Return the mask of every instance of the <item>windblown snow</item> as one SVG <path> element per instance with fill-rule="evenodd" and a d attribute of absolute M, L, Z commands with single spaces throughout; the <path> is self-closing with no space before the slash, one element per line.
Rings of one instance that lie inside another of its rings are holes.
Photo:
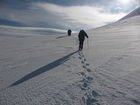
<path fill-rule="evenodd" d="M 92 30 L 87 31 L 89 36 L 89 40 L 85 40 L 84 47 L 82 52 L 77 51 L 78 45 L 77 34 L 72 34 L 71 38 L 66 35 L 35 35 L 31 34 L 27 31 L 20 33 L 20 30 L 14 30 L 15 35 L 6 30 L 4 34 L 1 28 L 0 35 L 0 105 L 140 105 L 140 16 L 135 16 L 135 17 L 123 20 L 113 24 Z"/>

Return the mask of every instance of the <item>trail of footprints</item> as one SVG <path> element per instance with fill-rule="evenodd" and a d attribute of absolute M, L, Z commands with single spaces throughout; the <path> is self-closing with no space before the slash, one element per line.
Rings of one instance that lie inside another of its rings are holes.
<path fill-rule="evenodd" d="M 79 52 L 78 55 L 79 53 L 79 58 L 81 62 L 83 69 L 83 71 L 79 73 L 82 77 L 82 81 L 81 79 L 80 84 L 81 82 L 80 87 L 83 92 L 84 90 L 84 96 L 82 97 L 82 101 L 83 101 L 85 105 L 101 105 L 97 102 L 99 101 L 95 98 L 100 95 L 95 91 L 90 88 L 90 85 L 93 80 L 93 77 L 90 77 L 89 74 L 91 71 L 90 66 L 89 68 L 90 65 L 87 61 L 84 55 L 80 50 Z"/>

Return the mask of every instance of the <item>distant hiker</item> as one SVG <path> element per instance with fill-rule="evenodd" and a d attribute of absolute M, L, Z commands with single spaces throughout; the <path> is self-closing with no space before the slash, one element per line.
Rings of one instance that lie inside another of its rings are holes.
<path fill-rule="evenodd" d="M 86 36 L 88 39 L 88 37 L 87 33 L 83 30 L 80 30 L 78 37 L 79 39 L 79 50 L 81 51 L 83 48 L 83 44 Z"/>
<path fill-rule="evenodd" d="M 68 36 L 71 36 L 71 32 L 72 32 L 69 28 L 68 32 Z"/>

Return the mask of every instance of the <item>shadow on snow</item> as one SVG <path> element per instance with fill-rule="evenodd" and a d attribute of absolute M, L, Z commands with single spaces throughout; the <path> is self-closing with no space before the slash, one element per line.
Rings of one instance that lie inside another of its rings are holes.
<path fill-rule="evenodd" d="M 75 52 L 69 54 L 53 62 L 38 69 L 26 75 L 12 84 L 8 87 L 14 87 L 12 86 L 18 85 L 32 78 L 41 74 L 54 68 L 60 65 L 70 59 L 68 58 L 73 55 L 79 51 L 75 51 Z"/>
<path fill-rule="evenodd" d="M 68 37 L 69 36 L 64 35 L 62 36 L 56 37 L 56 39 Z"/>

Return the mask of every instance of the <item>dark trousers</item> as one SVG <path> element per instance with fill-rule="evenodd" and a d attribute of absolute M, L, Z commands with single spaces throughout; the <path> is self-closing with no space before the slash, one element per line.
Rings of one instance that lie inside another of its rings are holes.
<path fill-rule="evenodd" d="M 83 48 L 83 46 L 84 40 L 79 40 L 79 50 L 82 50 Z"/>

